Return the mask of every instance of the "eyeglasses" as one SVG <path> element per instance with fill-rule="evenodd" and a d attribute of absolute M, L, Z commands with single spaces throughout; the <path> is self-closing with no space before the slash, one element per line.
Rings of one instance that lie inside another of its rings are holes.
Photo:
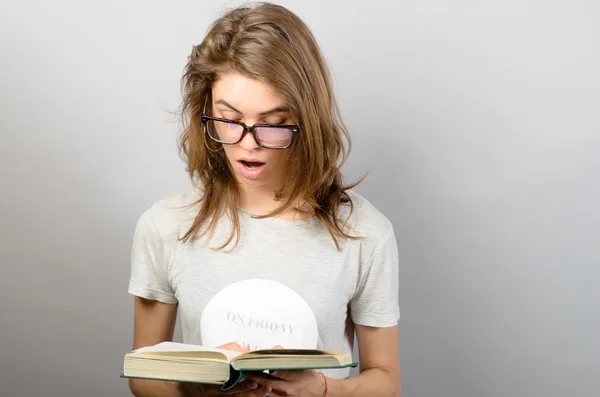
<path fill-rule="evenodd" d="M 238 144 L 244 137 L 248 133 L 252 134 L 258 145 L 264 148 L 273 149 L 285 149 L 291 146 L 294 136 L 301 131 L 298 125 L 281 125 L 259 124 L 248 126 L 244 123 L 231 120 L 204 115 L 201 115 L 201 120 L 205 127 L 206 132 L 211 139 L 222 144 Z"/>

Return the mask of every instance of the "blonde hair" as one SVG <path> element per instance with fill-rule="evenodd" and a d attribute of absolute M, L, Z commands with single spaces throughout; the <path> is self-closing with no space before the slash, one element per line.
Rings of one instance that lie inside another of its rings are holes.
<path fill-rule="evenodd" d="M 348 205 L 352 214 L 353 205 L 347 190 L 357 185 L 343 186 L 340 169 L 349 154 L 351 146 L 350 137 L 341 118 L 332 88 L 330 73 L 317 43 L 310 30 L 299 17 L 284 7 L 268 3 L 260 3 L 254 6 L 246 5 L 229 11 L 213 23 L 203 41 L 193 48 L 182 77 L 182 111 L 183 131 L 179 143 L 179 150 L 187 165 L 186 169 L 192 181 L 202 186 L 202 196 L 198 202 L 199 211 L 191 227 L 181 239 L 186 240 L 208 222 L 206 229 L 201 233 L 212 235 L 220 217 L 229 213 L 234 226 L 228 240 L 220 248 L 227 246 L 234 237 L 239 238 L 240 227 L 238 213 L 239 191 L 225 154 L 220 145 L 207 138 L 200 118 L 201 114 L 211 114 L 212 100 L 211 93 L 213 84 L 223 72 L 236 72 L 270 85 L 284 96 L 291 113 L 301 130 L 290 149 L 286 182 L 275 197 L 283 203 L 274 211 L 261 217 L 276 216 L 290 207 L 300 211 L 297 205 L 301 201 L 311 214 L 322 221 L 334 240 L 336 247 L 340 249 L 338 238 L 356 238 L 345 231 L 346 220 L 340 218 L 341 206 Z"/>

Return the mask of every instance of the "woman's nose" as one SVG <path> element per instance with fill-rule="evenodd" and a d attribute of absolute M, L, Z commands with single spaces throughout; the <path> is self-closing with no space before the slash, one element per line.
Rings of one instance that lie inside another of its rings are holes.
<path fill-rule="evenodd" d="M 248 151 L 256 150 L 259 146 L 254 138 L 254 136 L 249 132 L 247 132 L 244 137 L 240 143 L 240 146 L 244 149 Z"/>

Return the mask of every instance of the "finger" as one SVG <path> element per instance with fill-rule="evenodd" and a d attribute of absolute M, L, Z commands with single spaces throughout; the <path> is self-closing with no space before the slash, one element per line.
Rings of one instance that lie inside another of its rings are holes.
<path fill-rule="evenodd" d="M 277 345 L 272 348 L 274 349 L 284 349 L 283 346 L 279 345 Z"/>
<path fill-rule="evenodd" d="M 280 370 L 270 370 L 269 373 L 272 377 L 275 377 L 279 379 L 287 380 L 291 380 L 295 378 L 296 376 L 296 372 L 298 371 Z"/>
<path fill-rule="evenodd" d="M 289 395 L 282 392 L 280 392 L 276 390 L 272 390 L 268 395 L 268 397 L 288 397 Z"/>
<path fill-rule="evenodd" d="M 306 375 L 308 371 L 309 370 L 272 370 L 268 372 L 271 376 L 279 379 L 291 381 L 296 380 Z"/>
<path fill-rule="evenodd" d="M 218 348 L 228 350 L 230 350 L 242 352 L 248 352 L 250 349 L 249 345 L 241 346 L 237 343 L 233 342 L 229 342 L 229 343 L 219 346 L 218 347 Z"/>
<path fill-rule="evenodd" d="M 248 378 L 244 378 L 238 382 L 234 387 L 227 391 L 232 393 L 230 394 L 243 393 L 241 394 L 251 391 L 254 393 L 254 391 L 258 389 L 261 386 L 256 381 Z"/>
<path fill-rule="evenodd" d="M 253 381 L 259 384 L 269 379 L 278 379 L 273 376 L 269 374 L 262 372 L 250 372 L 245 374 L 245 379 Z"/>
<path fill-rule="evenodd" d="M 265 386 L 259 386 L 259 387 L 253 390 L 248 390 L 239 392 L 239 394 L 236 394 L 236 397 L 267 397 L 265 396 L 273 397 L 277 397 L 280 395 L 278 394 L 274 394 L 274 393 L 271 387 Z"/>
<path fill-rule="evenodd" d="M 217 347 L 219 348 L 222 349 L 232 350 L 241 348 L 240 347 L 240 345 L 234 342 L 230 342 L 223 345 Z"/>
<path fill-rule="evenodd" d="M 197 393 L 191 394 L 195 397 L 200 396 L 212 397 L 237 395 L 241 390 L 245 391 L 255 389 L 259 386 L 254 381 L 250 381 L 254 383 L 253 385 L 246 382 L 237 385 L 233 388 L 228 390 L 222 390 L 222 386 L 218 385 L 208 384 L 196 385 L 195 389 Z"/>
<path fill-rule="evenodd" d="M 271 388 L 274 392 L 280 392 L 284 395 L 290 386 L 290 382 L 286 380 L 266 374 L 262 373 L 253 373 L 251 374 L 247 374 L 246 377 L 256 382 L 260 385 L 264 387 L 266 386 Z"/>

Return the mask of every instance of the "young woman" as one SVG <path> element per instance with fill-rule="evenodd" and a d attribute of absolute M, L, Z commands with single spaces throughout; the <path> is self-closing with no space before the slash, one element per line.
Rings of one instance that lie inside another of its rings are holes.
<path fill-rule="evenodd" d="M 361 374 L 349 378 L 349 370 L 297 371 L 250 375 L 232 390 L 224 392 L 219 387 L 144 380 L 130 380 L 130 389 L 135 396 L 295 396 L 396 397 L 401 394 L 397 335 L 398 309 L 398 266 L 396 242 L 391 222 L 364 198 L 343 184 L 340 169 L 349 149 L 349 137 L 338 114 L 327 67 L 316 42 L 306 25 L 294 14 L 281 6 L 263 4 L 234 9 L 215 21 L 202 43 L 193 49 L 183 76 L 183 132 L 179 145 L 194 187 L 159 200 L 140 217 L 134 236 L 129 292 L 135 297 L 134 349 L 172 339 L 178 312 L 181 318 L 184 343 L 211 345 L 206 332 L 206 310 L 219 292 L 244 280 L 269 280 L 301 297 L 316 324 L 316 347 L 337 349 L 351 354 L 356 334 Z M 232 339 L 217 346 L 242 351 L 250 349 Z M 298 325 L 308 329 L 308 319 Z"/>

